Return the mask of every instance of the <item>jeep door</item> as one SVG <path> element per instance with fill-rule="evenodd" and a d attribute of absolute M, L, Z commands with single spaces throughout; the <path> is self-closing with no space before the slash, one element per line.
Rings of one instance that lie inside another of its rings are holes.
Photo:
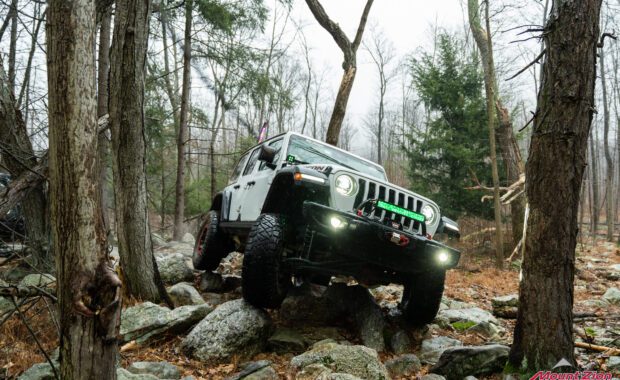
<path fill-rule="evenodd" d="M 246 166 L 250 153 L 246 153 L 239 161 L 232 174 L 228 185 L 224 190 L 224 203 L 222 209 L 223 214 L 222 216 L 222 220 L 234 221 L 238 220 L 241 203 L 243 199 L 242 180 L 242 173 Z"/>
<path fill-rule="evenodd" d="M 269 189 L 276 172 L 281 165 L 281 155 L 284 138 L 282 137 L 266 143 L 277 151 L 272 164 L 277 165 L 275 169 L 269 167 L 267 163 L 258 161 L 258 152 L 260 152 L 260 145 L 251 155 L 245 170 L 251 170 L 242 182 L 243 187 L 245 182 L 245 186 L 241 208 L 241 221 L 255 221 L 260 214 Z"/>

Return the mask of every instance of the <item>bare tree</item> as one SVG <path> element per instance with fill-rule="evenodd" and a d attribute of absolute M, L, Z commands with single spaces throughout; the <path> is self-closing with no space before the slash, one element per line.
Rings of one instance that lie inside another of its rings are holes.
<path fill-rule="evenodd" d="M 499 186 L 499 178 L 496 151 L 496 139 L 495 132 L 497 125 L 497 115 L 496 104 L 498 97 L 491 35 L 490 30 L 489 8 L 490 0 L 486 1 L 485 11 L 486 31 L 482 29 L 479 17 L 479 8 L 477 0 L 469 0 L 468 6 L 470 25 L 473 34 L 479 49 L 481 53 L 484 71 L 487 110 L 490 148 L 490 152 L 493 186 L 494 212 L 496 228 L 496 261 L 498 266 L 502 268 L 504 259 L 503 254 L 504 249 L 503 244 L 503 234 L 501 216 L 501 210 Z"/>
<path fill-rule="evenodd" d="M 120 322 L 120 281 L 112 268 L 106 248 L 106 237 L 97 185 L 99 176 L 96 165 L 97 137 L 95 62 L 94 52 L 96 29 L 95 2 L 86 0 L 50 0 L 48 8 L 47 38 L 49 105 L 50 202 L 51 221 L 54 250 L 57 254 L 57 270 L 60 322 L 60 378 L 77 380 L 98 378 L 116 379 L 117 336 Z"/>
<path fill-rule="evenodd" d="M 599 55 L 600 59 L 600 71 L 602 90 L 603 113 L 604 123 L 604 151 L 606 162 L 606 180 L 605 184 L 606 202 L 607 241 L 613 241 L 615 215 L 614 202 L 614 162 L 609 144 L 610 114 L 608 99 L 607 83 L 605 63 L 605 52 L 604 46 L 601 46 Z"/>
<path fill-rule="evenodd" d="M 526 165 L 526 191 L 530 207 L 525 244 L 518 314 L 509 360 L 513 368 L 525 368 L 527 372 L 553 368 L 563 357 L 575 366 L 573 335 L 573 305 L 576 243 L 579 199 L 586 159 L 587 142 L 594 111 L 594 91 L 596 79 L 596 54 L 599 35 L 599 19 L 602 0 L 557 0 L 552 3 L 551 16 L 544 28 L 545 58 L 529 156 Z"/>
<path fill-rule="evenodd" d="M 125 292 L 139 299 L 157 302 L 167 297 L 157 267 L 153 254 L 148 217 L 148 209 L 145 170 L 146 145 L 145 141 L 143 108 L 144 98 L 144 76 L 150 13 L 150 0 L 118 0 L 116 4 L 113 40 L 110 56 L 110 97 L 109 106 L 112 141 L 116 226 L 121 264 L 125 281 Z"/>
<path fill-rule="evenodd" d="M 377 138 L 377 162 L 381 165 L 383 162 L 382 148 L 385 144 L 383 139 L 384 135 L 385 106 L 385 98 L 390 80 L 393 79 L 396 73 L 390 66 L 395 56 L 395 52 L 392 44 L 378 28 L 374 26 L 371 29 L 371 41 L 363 44 L 376 67 L 379 79 L 379 98 L 377 116 L 377 121 L 375 134 Z"/>
<path fill-rule="evenodd" d="M 186 143 L 188 139 L 189 102 L 191 75 L 191 52 L 192 20 L 193 0 L 187 0 L 185 3 L 185 28 L 183 52 L 183 74 L 179 124 L 177 144 L 177 168 L 175 200 L 175 207 L 173 237 L 174 240 L 179 240 L 183 237 L 184 231 L 183 224 L 184 220 L 185 196 L 185 159 Z"/>
<path fill-rule="evenodd" d="M 354 81 L 357 69 L 356 56 L 357 50 L 361 42 L 370 9 L 374 0 L 367 0 L 354 40 L 351 42 L 338 24 L 331 20 L 318 0 L 305 0 L 315 18 L 324 29 L 329 32 L 341 50 L 344 56 L 343 67 L 344 72 L 336 98 L 326 135 L 326 142 L 333 145 L 337 145 L 340 134 L 341 125 L 345 116 L 348 100 Z"/>

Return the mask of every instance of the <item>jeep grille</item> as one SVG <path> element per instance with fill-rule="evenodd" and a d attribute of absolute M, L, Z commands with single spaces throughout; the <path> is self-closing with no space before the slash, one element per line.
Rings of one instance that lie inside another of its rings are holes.
<path fill-rule="evenodd" d="M 415 212 L 420 213 L 423 205 L 423 201 L 405 193 L 364 178 L 358 178 L 359 189 L 355 201 L 355 208 L 359 207 L 363 202 L 369 199 L 379 199 L 399 206 Z M 402 224 L 404 230 L 414 233 L 418 233 L 422 232 L 421 223 L 412 219 L 379 209 L 371 210 L 371 206 L 367 205 L 364 209 L 365 214 L 371 212 L 370 217 L 378 218 L 382 223 L 388 219 L 393 220 Z"/>

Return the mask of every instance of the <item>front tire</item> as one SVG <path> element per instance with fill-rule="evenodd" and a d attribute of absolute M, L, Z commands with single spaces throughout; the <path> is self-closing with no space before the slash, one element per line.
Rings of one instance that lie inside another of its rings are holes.
<path fill-rule="evenodd" d="M 436 316 L 440 306 L 444 288 L 445 276 L 445 270 L 417 274 L 404 284 L 404 290 L 401 303 L 403 314 L 407 322 L 413 325 L 420 326 L 432 322 Z"/>
<path fill-rule="evenodd" d="M 220 261 L 229 253 L 233 250 L 232 245 L 226 235 L 219 230 L 219 212 L 212 210 L 208 212 L 204 222 L 199 230 L 193 252 L 193 260 L 194 268 L 200 270 L 207 270 L 211 271 L 216 269 L 219 265 Z"/>
<path fill-rule="evenodd" d="M 283 267 L 283 263 L 285 224 L 281 216 L 274 214 L 261 214 L 252 228 L 248 237 L 244 255 L 242 271 L 242 288 L 243 298 L 252 305 L 262 308 L 279 308 L 291 285 L 291 275 Z"/>

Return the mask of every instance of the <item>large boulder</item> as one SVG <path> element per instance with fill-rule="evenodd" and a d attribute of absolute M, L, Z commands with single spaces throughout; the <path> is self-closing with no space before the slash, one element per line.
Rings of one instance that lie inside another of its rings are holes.
<path fill-rule="evenodd" d="M 49 274 L 27 274 L 19 283 L 20 286 L 29 287 L 31 286 L 45 288 L 45 287 L 50 288 L 56 288 L 56 281 L 55 277 Z"/>
<path fill-rule="evenodd" d="M 280 316 L 282 320 L 291 324 L 299 323 L 321 325 L 341 322 L 348 316 L 353 320 L 364 345 L 379 351 L 384 351 L 385 345 L 383 331 L 385 327 L 385 322 L 380 308 L 369 291 L 361 286 L 349 286 L 345 284 L 339 283 L 328 287 L 323 293 L 313 292 L 311 288 L 307 287 L 296 289 L 285 299 L 280 309 Z"/>
<path fill-rule="evenodd" d="M 470 322 L 476 324 L 483 322 L 489 322 L 494 324 L 498 324 L 497 319 L 490 313 L 482 309 L 475 307 L 470 308 L 458 309 L 449 309 L 443 310 L 439 312 L 438 317 L 442 318 L 446 318 L 450 323 L 459 322 Z"/>
<path fill-rule="evenodd" d="M 172 286 L 167 290 L 170 297 L 176 307 L 188 305 L 198 305 L 206 303 L 199 292 L 189 283 L 185 282 L 181 282 Z"/>
<path fill-rule="evenodd" d="M 268 345 L 269 349 L 280 354 L 293 353 L 299 353 L 304 351 L 308 345 L 305 337 L 298 332 L 294 330 L 286 328 L 278 328 L 268 340 Z"/>
<path fill-rule="evenodd" d="M 208 304 L 185 306 L 180 307 L 170 310 L 169 308 L 157 305 L 150 302 L 146 302 L 123 310 L 121 317 L 120 335 L 123 342 L 134 340 L 138 343 L 143 343 L 169 332 L 174 333 L 184 332 L 197 323 L 214 309 Z"/>
<path fill-rule="evenodd" d="M 181 348 L 190 357 L 207 362 L 225 360 L 232 356 L 241 357 L 250 357 L 263 349 L 272 330 L 272 320 L 265 311 L 256 308 L 241 299 L 227 302 L 219 306 L 196 326 L 192 330 L 182 342 Z"/>
<path fill-rule="evenodd" d="M 612 288 L 607 289 L 603 296 L 603 300 L 609 303 L 609 304 L 620 305 L 620 291 L 619 289 L 615 287 L 610 287 Z"/>
<path fill-rule="evenodd" d="M 418 355 L 421 361 L 428 364 L 435 364 L 439 359 L 443 352 L 448 348 L 458 346 L 462 346 L 462 342 L 458 340 L 443 336 L 432 338 L 422 341 L 420 350 Z"/>
<path fill-rule="evenodd" d="M 518 294 L 511 294 L 506 296 L 496 297 L 491 300 L 492 303 L 493 315 L 502 318 L 513 318 L 516 316 L 518 307 Z"/>
<path fill-rule="evenodd" d="M 186 281 L 193 281 L 194 277 L 192 268 L 185 257 L 179 253 L 174 253 L 172 254 L 156 257 L 158 267 L 162 280 L 167 284 L 175 284 Z"/>
<path fill-rule="evenodd" d="M 42 362 L 34 365 L 22 373 L 18 378 L 18 380 L 55 380 L 56 378 L 53 370 L 51 366 L 48 362 Z M 58 372 L 60 367 L 58 361 L 53 361 L 54 366 L 58 374 Z"/>
<path fill-rule="evenodd" d="M 421 362 L 415 355 L 411 354 L 405 354 L 386 361 L 385 365 L 392 376 L 396 378 L 409 377 L 420 371 L 421 367 Z"/>
<path fill-rule="evenodd" d="M 467 376 L 484 375 L 503 371 L 509 352 L 509 347 L 501 345 L 488 345 L 486 346 L 476 346 L 458 347 L 450 348 L 444 351 L 439 360 L 431 370 L 432 373 L 442 375 L 449 380 L 460 380 Z"/>
<path fill-rule="evenodd" d="M 333 342 L 319 342 L 313 346 L 313 348 L 303 354 L 296 356 L 291 360 L 291 364 L 296 370 L 304 372 L 308 366 L 319 364 L 327 368 L 333 373 L 346 374 L 369 380 L 380 380 L 391 379 L 387 369 L 380 360 L 376 351 L 368 347 L 356 345 L 343 345 Z M 345 377 L 339 376 L 338 378 L 344 379 Z M 329 378 L 334 378 L 331 374 Z"/>
<path fill-rule="evenodd" d="M 126 369 L 130 372 L 134 374 L 149 374 L 161 379 L 181 379 L 181 373 L 178 368 L 174 365 L 165 361 L 155 362 L 141 361 L 143 362 L 134 362 Z"/>
<path fill-rule="evenodd" d="M 136 374 L 132 373 L 127 370 L 122 368 L 118 368 L 116 372 L 117 374 L 117 380 L 159 380 L 159 378 L 151 374 L 145 373 L 140 374 Z"/>

